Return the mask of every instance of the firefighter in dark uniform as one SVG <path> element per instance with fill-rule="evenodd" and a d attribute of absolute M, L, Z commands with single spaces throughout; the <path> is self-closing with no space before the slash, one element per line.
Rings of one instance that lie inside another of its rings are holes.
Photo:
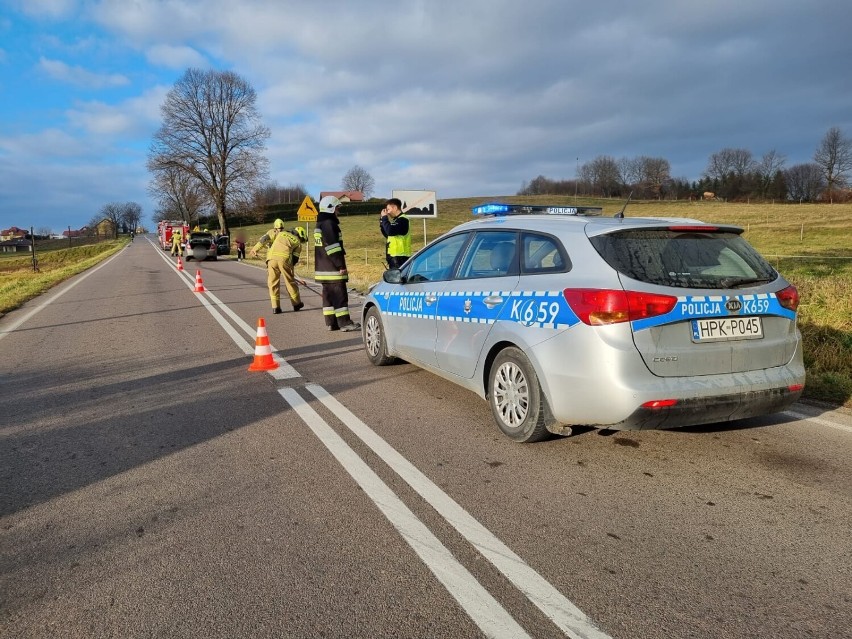
<path fill-rule="evenodd" d="M 349 278 L 346 263 L 341 231 L 337 214 L 341 202 L 336 196 L 325 196 L 320 200 L 314 236 L 315 258 L 315 278 L 322 286 L 323 314 L 328 331 L 340 330 L 344 332 L 359 331 L 361 327 L 359 323 L 353 322 L 349 313 L 347 283 Z"/>
<path fill-rule="evenodd" d="M 402 202 L 397 198 L 388 199 L 381 213 L 380 222 L 380 229 L 386 240 L 386 260 L 389 269 L 398 269 L 407 261 L 411 254 L 411 237 L 409 220 L 402 210 Z"/>

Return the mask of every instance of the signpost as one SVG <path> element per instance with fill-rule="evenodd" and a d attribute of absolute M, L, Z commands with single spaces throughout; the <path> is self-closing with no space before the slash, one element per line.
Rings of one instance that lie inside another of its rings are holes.
<path fill-rule="evenodd" d="M 311 197 L 306 195 L 297 213 L 297 220 L 301 222 L 307 222 L 306 226 L 306 230 L 309 240 L 311 236 L 310 231 L 310 222 L 316 222 L 318 214 L 318 211 Z M 307 253 L 307 265 L 310 266 L 312 255 L 311 247 L 313 243 L 309 242 L 306 253 Z"/>
<path fill-rule="evenodd" d="M 423 218 L 423 223 L 424 246 L 426 243 L 426 218 L 437 218 L 437 201 L 435 191 L 417 190 L 392 190 L 392 197 L 397 198 L 402 202 L 402 211 L 410 218 Z"/>

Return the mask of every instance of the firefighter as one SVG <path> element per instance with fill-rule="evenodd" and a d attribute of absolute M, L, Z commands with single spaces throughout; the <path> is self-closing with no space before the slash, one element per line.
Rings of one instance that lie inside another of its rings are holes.
<path fill-rule="evenodd" d="M 402 210 L 402 202 L 397 198 L 392 198 L 387 200 L 380 216 L 380 229 L 386 240 L 386 261 L 389 269 L 399 269 L 407 261 L 411 254 L 411 236 L 409 220 Z"/>
<path fill-rule="evenodd" d="M 171 255 L 175 255 L 182 256 L 183 254 L 182 234 L 180 230 L 174 230 L 172 236 L 172 244 Z"/>
<path fill-rule="evenodd" d="M 297 312 L 303 308 L 304 304 L 301 300 L 298 286 L 295 276 L 294 268 L 299 259 L 302 248 L 302 244 L 307 242 L 307 233 L 303 227 L 297 227 L 288 231 L 284 231 L 284 222 L 280 219 L 276 219 L 271 230 L 264 234 L 250 252 L 249 257 L 255 257 L 259 250 L 266 248 L 266 261 L 268 276 L 268 287 L 274 315 L 282 313 L 280 305 L 280 286 L 283 277 L 292 305 L 293 310 Z"/>
<path fill-rule="evenodd" d="M 336 196 L 325 196 L 320 201 L 314 236 L 315 262 L 315 279 L 322 284 L 323 313 L 327 330 L 348 332 L 361 330 L 360 324 L 352 321 L 349 313 L 347 284 L 348 277 L 341 231 L 337 214 L 341 202 Z"/>

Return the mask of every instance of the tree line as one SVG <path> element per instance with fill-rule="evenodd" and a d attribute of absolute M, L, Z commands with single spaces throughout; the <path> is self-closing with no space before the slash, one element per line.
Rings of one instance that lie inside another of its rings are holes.
<path fill-rule="evenodd" d="M 665 158 L 641 157 L 616 159 L 609 156 L 600 156 L 577 167 L 576 179 L 552 180 L 541 175 L 523 184 L 517 195 L 577 195 L 603 197 L 626 197 L 632 193 L 634 197 L 645 199 L 692 199 L 709 197 L 731 201 L 766 200 L 801 202 L 835 202 L 852 200 L 850 177 L 852 170 L 852 139 L 846 137 L 838 127 L 831 127 L 817 146 L 812 162 L 785 167 L 787 158 L 775 150 L 770 150 L 757 160 L 749 149 L 725 148 L 712 154 L 700 179 L 692 182 L 671 176 L 670 163 Z"/>

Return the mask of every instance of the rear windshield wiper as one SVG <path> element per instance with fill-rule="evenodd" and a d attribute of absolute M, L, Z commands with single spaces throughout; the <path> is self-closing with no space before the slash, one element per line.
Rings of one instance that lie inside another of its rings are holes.
<path fill-rule="evenodd" d="M 740 287 L 752 284 L 763 283 L 768 283 L 774 281 L 776 277 L 748 278 L 729 277 L 720 279 L 720 282 L 724 288 Z"/>

